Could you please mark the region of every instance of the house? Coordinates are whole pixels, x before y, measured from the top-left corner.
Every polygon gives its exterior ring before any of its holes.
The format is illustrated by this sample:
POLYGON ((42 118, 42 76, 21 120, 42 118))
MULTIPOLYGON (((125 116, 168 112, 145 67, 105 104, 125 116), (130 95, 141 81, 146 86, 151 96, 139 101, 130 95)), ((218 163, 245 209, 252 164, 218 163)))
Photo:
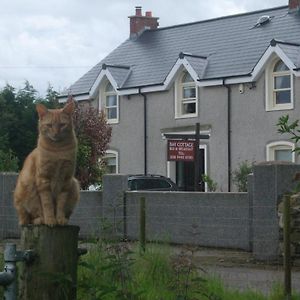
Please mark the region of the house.
POLYGON ((166 175, 174 180, 184 190, 192 190, 194 179, 194 164, 191 158, 198 146, 194 144, 196 123, 200 123, 200 154, 198 167, 201 173, 208 174, 218 185, 219 191, 233 191, 232 172, 244 161, 253 162, 277 160, 300 162, 292 150, 296 147, 288 137, 277 133, 276 124, 280 116, 289 114, 291 118, 300 118, 300 15, 299 10, 300 0, 290 0, 287 6, 279 7, 174 26, 159 28, 158 19, 149 12, 143 15, 141 7, 136 7, 135 15, 130 16, 130 37, 71 86, 68 91, 60 96, 60 101, 65 101, 69 93, 78 101, 89 101, 106 112, 107 118, 113 129, 111 144, 106 157, 111 172, 132 174, 141 173, 150 173, 166 175))

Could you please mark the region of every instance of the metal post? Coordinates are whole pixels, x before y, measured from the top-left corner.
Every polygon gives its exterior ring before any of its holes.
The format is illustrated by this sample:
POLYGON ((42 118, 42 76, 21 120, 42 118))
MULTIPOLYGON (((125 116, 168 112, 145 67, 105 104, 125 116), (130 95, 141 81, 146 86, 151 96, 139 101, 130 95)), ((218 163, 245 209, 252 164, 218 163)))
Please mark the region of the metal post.
POLYGON ((0 282, 4 285, 4 299, 7 300, 16 300, 17 298, 17 277, 16 272, 17 274, 16 265, 16 245, 14 244, 6 244, 5 246, 4 255, 4 259, 5 263, 4 268, 4 272, 2 272, 2 277, 4 280, 0 282))
POLYGON ((4 300, 16 300, 18 292, 17 281, 17 269, 16 262, 20 261, 24 261, 28 262, 32 261, 34 257, 34 253, 32 250, 20 251, 16 251, 16 245, 10 243, 5 245, 4 256, 4 271, 0 273, 0 285, 4 286, 4 300))
POLYGON ((200 151, 199 147, 200 141, 200 123, 196 123, 195 138, 195 151, 194 170, 195 173, 194 178, 194 190, 196 191, 200 191, 200 179, 201 181, 200 174, 200 168, 199 164, 200 160, 200 151))
POLYGON ((284 241, 284 293, 286 298, 284 299, 289 300, 291 299, 291 257, 290 236, 291 231, 290 222, 290 196, 285 194, 283 198, 284 204, 283 216, 284 220, 284 226, 283 230, 284 236, 283 235, 284 241))

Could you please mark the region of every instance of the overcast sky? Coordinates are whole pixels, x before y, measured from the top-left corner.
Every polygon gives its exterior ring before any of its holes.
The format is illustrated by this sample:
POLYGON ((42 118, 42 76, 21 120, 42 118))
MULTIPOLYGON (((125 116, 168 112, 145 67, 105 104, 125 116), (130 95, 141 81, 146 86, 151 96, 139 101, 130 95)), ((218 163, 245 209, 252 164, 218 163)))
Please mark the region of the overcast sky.
POLYGON ((129 36, 129 21, 128 16, 135 14, 135 6, 142 6, 143 13, 151 10, 154 16, 159 18, 160 27, 197 21, 223 16, 280 6, 289 4, 287 0, 184 0, 58 0, 0 0, 1 7, 0 12, 0 88, 8 83, 18 89, 23 87, 25 79, 29 81, 42 96, 45 92, 49 83, 59 92, 74 82, 109 53, 129 36))

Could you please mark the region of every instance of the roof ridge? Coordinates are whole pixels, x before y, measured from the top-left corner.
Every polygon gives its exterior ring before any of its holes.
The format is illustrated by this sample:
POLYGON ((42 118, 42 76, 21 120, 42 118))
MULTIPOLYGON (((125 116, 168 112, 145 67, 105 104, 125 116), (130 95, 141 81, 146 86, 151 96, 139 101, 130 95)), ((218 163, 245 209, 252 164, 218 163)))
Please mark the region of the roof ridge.
POLYGON ((102 65, 102 69, 106 69, 107 67, 116 68, 128 69, 129 71, 130 67, 130 66, 123 65, 119 65, 109 64, 103 63, 102 65))
POLYGON ((281 44, 293 46, 298 46, 299 48, 300 44, 298 43, 290 42, 286 41, 288 42, 284 41, 275 39, 272 39, 270 43, 271 46, 275 46, 277 44, 281 44))
POLYGON ((154 29, 149 29, 144 32, 154 31, 157 31, 181 27, 192 25, 196 25, 197 24, 210 22, 224 19, 233 18, 247 15, 256 14, 256 13, 269 11, 282 9, 288 7, 288 5, 283 5, 285 6, 280 6, 272 8, 265 9, 248 12, 243 13, 239 13, 231 15, 223 16, 210 19, 203 20, 192 22, 174 25, 163 27, 158 28, 154 29))

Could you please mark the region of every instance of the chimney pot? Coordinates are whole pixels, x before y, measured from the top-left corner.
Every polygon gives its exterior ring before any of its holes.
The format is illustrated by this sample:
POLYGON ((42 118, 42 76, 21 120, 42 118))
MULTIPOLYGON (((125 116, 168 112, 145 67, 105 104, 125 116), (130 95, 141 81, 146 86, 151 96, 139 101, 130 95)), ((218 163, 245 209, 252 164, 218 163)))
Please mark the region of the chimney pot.
POLYGON ((140 6, 136 6, 135 9, 135 15, 131 16, 129 16, 130 22, 130 38, 134 39, 138 37, 143 32, 147 29, 157 29, 159 25, 158 21, 159 17, 153 17, 151 11, 146 11, 145 16, 142 15, 142 7, 140 6))
POLYGON ((295 12, 299 12, 300 10, 300 0, 289 0, 289 12, 291 13, 295 12))
POLYGON ((137 6, 135 7, 136 11, 135 15, 138 16, 142 16, 142 7, 141 6, 137 6))

